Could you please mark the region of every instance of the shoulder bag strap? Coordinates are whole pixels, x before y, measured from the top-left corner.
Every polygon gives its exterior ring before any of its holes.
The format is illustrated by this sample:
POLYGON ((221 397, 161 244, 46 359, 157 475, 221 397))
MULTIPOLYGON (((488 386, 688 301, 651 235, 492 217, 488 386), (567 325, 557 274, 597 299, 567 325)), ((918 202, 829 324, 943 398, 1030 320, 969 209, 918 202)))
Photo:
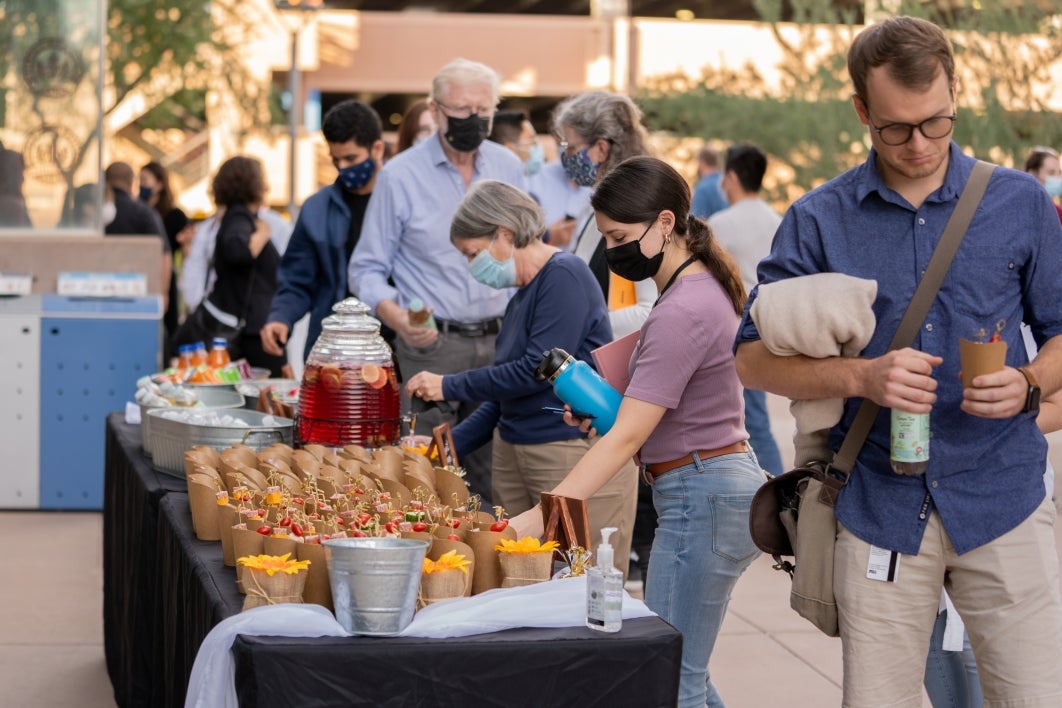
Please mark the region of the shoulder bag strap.
MULTIPOLYGON (((996 166, 979 160, 975 165, 957 204, 947 223, 943 234, 894 336, 889 346, 889 351, 912 344, 938 291, 985 191, 990 177, 996 166)), ((877 416, 880 406, 869 399, 864 398, 844 440, 831 465, 831 469, 840 473, 846 481, 877 416)))

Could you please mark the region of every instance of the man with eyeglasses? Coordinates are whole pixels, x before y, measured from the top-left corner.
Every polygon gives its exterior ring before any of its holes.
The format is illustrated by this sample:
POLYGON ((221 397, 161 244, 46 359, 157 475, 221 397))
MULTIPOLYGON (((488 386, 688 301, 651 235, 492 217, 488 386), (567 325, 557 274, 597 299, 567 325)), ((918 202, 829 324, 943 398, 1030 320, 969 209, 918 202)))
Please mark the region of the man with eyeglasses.
POLYGON ((881 410, 838 499, 834 579, 844 663, 843 702, 846 707, 920 706, 927 648, 944 586, 966 624, 980 669, 985 705, 1062 706, 1062 605, 1054 532, 1055 508, 1043 485, 1047 446, 1036 420, 1039 398, 1062 389, 1062 232, 1046 192, 1028 174, 998 167, 912 347, 886 350, 975 164, 950 138, 955 118, 956 69, 950 43, 939 27, 923 20, 897 16, 862 30, 849 50, 848 66, 855 90, 852 103, 874 146, 866 162, 805 195, 790 207, 758 272, 759 284, 820 272, 840 272, 877 281, 876 331, 861 357, 816 359, 770 355, 747 311, 737 337, 737 368, 744 384, 796 399, 846 398, 844 417, 830 433, 830 445, 837 450, 863 397, 890 409, 929 414, 932 439, 927 471, 906 476, 891 471, 889 413, 881 410), (965 389, 959 377, 959 339, 973 339, 999 321, 1009 351, 1004 369, 977 377, 965 389), (1019 327, 1024 317, 1041 349, 1029 364, 1019 327))
MULTIPOLYGON (((396 332, 396 356, 400 370, 407 376, 424 370, 445 376, 492 364, 495 338, 512 290, 488 286, 471 278, 466 260, 450 241, 450 223, 458 205, 472 183, 488 178, 503 181, 527 191, 523 165, 511 151, 486 139, 499 98, 500 78, 489 66, 463 59, 454 59, 433 77, 429 108, 439 128, 434 136, 394 156, 380 171, 365 217, 361 236, 348 265, 348 283, 353 293, 374 310, 376 317, 396 332), (437 329, 411 323, 408 306, 416 298, 432 310, 437 329)), ((417 434, 430 434, 432 427, 444 422, 454 425, 475 410, 476 402, 445 401, 417 414, 417 434)), ((490 444, 462 460, 472 491, 490 499, 490 444)), ((411 401, 403 399, 404 412, 410 411, 411 401)))

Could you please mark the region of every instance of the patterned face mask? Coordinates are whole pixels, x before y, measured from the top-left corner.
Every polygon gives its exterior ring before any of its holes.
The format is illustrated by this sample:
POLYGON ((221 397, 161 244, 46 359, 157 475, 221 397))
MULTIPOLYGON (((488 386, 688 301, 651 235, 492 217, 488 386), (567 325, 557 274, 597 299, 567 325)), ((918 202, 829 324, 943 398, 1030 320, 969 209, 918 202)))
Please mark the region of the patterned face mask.
POLYGON ((363 188, 371 179, 375 172, 375 161, 370 157, 361 162, 344 168, 340 169, 338 175, 338 179, 344 188, 349 191, 354 191, 363 188))
POLYGON ((588 146, 570 157, 566 152, 562 152, 560 156, 567 177, 578 186, 591 187, 596 183, 600 165, 592 161, 588 154, 588 146))

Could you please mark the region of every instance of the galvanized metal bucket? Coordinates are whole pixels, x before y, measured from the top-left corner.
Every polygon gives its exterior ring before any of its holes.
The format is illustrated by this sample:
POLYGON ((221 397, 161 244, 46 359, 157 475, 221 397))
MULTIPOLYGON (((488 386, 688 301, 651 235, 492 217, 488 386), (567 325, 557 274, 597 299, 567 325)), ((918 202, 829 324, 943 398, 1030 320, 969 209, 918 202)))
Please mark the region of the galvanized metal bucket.
POLYGON ((389 538, 342 538, 323 541, 329 564, 329 573, 335 614, 342 627, 348 632, 359 635, 376 636, 395 636, 406 628, 413 619, 420 582, 423 561, 429 544, 424 540, 389 538))

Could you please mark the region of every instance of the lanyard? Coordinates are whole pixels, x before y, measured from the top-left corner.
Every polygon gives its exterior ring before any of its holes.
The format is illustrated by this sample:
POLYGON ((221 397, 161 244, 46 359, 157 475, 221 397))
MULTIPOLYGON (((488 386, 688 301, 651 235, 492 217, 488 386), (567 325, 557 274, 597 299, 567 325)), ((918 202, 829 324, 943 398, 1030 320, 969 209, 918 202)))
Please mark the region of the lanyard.
POLYGON ((674 283, 680 273, 690 265, 700 259, 695 255, 691 255, 688 259, 681 264, 674 272, 661 290, 656 301, 654 303, 654 307, 659 300, 670 286, 674 283))

